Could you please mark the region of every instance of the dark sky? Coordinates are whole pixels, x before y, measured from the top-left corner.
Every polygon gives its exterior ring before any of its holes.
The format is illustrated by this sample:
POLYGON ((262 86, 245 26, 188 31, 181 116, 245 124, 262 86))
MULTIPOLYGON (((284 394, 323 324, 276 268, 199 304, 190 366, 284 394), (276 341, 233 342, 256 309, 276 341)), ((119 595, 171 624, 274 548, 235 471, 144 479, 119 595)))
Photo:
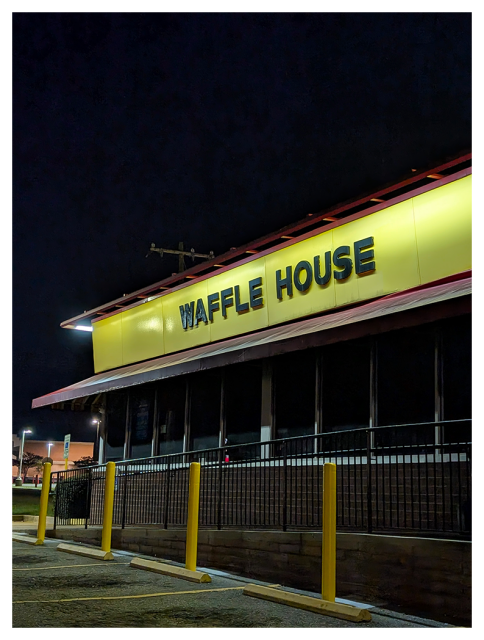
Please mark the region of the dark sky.
POLYGON ((35 438, 94 439, 88 414, 30 409, 31 399, 93 375, 91 334, 60 329, 59 322, 176 272, 176 257, 145 256, 151 243, 173 249, 181 241, 198 252, 218 254, 305 216, 402 177, 412 168, 425 168, 471 148, 471 14, 163 14, 19 14, 13 14, 13 433, 31 425, 35 438))

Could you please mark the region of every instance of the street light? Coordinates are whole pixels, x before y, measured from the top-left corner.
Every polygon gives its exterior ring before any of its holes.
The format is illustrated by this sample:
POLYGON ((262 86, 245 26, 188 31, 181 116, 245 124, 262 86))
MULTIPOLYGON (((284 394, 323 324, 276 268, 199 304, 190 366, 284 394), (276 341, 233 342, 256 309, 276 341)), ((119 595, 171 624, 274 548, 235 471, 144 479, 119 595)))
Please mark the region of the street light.
POLYGON ((21 478, 22 470, 23 455, 24 445, 25 435, 33 432, 29 429, 22 431, 22 436, 20 454, 19 470, 19 474, 15 482, 16 487, 17 486, 21 486, 22 484, 22 476, 21 478))
POLYGON ((46 457, 50 458, 50 454, 51 448, 53 445, 53 443, 47 443, 48 452, 48 456, 46 457))

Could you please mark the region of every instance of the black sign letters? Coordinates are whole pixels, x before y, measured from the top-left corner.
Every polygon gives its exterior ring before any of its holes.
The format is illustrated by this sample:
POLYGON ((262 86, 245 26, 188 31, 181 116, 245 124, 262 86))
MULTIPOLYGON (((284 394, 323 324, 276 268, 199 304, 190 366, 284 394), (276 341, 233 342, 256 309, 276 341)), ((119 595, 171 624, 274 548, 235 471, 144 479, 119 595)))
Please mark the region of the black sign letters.
MULTIPOLYGON (((310 290, 313 280, 319 288, 324 288, 330 283, 332 272, 336 281, 345 281, 351 274, 354 266, 356 275, 361 276, 375 271, 374 250, 374 237, 369 237, 356 241, 353 245, 353 259, 350 246, 344 245, 337 247, 331 256, 331 251, 325 251, 324 256, 324 267, 322 267, 320 255, 313 256, 312 262, 302 259, 294 268, 290 265, 276 272, 276 298, 282 302, 284 289, 288 297, 292 297, 295 289, 303 294, 310 290)), ((248 282, 248 300, 242 302, 239 285, 209 294, 206 301, 206 308, 202 298, 179 306, 183 329, 195 327, 201 322, 207 323, 214 321, 215 314, 219 312, 223 318, 227 318, 228 308, 235 307, 235 313, 240 314, 263 307, 264 303, 262 284, 262 278, 258 277, 248 282)))

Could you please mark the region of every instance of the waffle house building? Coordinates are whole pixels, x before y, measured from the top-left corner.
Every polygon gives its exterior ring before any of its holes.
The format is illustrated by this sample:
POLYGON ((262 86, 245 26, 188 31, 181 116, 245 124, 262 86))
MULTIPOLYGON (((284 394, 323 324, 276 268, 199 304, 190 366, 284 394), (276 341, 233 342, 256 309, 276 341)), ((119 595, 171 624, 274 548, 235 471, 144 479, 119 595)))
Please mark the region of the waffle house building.
POLYGON ((412 424, 414 435, 422 425, 435 425, 435 446, 450 440, 471 441, 471 155, 466 155, 423 172, 413 172, 407 179, 372 194, 313 215, 248 244, 63 322, 63 328, 92 330, 94 376, 33 400, 32 407, 90 411, 101 420, 95 451, 100 463, 327 433, 412 424))

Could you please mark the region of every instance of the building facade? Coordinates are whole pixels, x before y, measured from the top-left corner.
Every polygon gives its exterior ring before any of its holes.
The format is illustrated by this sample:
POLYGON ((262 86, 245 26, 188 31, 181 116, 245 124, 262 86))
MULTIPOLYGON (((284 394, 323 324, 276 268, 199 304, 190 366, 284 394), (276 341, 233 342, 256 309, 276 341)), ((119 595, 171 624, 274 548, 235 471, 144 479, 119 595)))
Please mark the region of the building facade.
POLYGON ((92 330, 95 374, 91 378, 34 400, 32 407, 51 406, 58 409, 84 408, 100 419, 95 455, 100 462, 125 460, 331 432, 407 424, 406 438, 414 438, 423 425, 435 425, 435 446, 457 439, 471 441, 471 155, 467 155, 415 175, 370 195, 317 214, 169 278, 63 322, 63 328, 92 330))

